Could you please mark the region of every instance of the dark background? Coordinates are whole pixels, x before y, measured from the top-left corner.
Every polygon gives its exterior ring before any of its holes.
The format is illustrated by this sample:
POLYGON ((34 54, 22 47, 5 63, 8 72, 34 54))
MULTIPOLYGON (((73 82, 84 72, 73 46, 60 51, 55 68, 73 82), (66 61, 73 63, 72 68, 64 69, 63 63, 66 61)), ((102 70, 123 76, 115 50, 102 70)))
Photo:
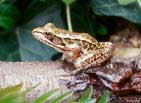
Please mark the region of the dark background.
MULTIPOLYGON (((36 40, 32 37, 31 32, 35 27, 42 26, 47 23, 50 22, 54 23, 57 27, 67 29, 66 11, 66 7, 65 3, 61 0, 1 0, 0 3, 0 60, 3 61, 45 61, 52 60, 53 56, 57 56, 58 52, 52 48, 45 45, 36 40)), ((109 37, 113 34, 123 29, 119 26, 126 23, 130 23, 134 24, 138 29, 140 27, 141 19, 141 3, 136 0, 77 0, 71 4, 70 5, 71 15, 72 21, 73 31, 80 32, 87 32, 100 41, 108 41, 109 37)), ((70 1, 72 0, 67 0, 70 1)))

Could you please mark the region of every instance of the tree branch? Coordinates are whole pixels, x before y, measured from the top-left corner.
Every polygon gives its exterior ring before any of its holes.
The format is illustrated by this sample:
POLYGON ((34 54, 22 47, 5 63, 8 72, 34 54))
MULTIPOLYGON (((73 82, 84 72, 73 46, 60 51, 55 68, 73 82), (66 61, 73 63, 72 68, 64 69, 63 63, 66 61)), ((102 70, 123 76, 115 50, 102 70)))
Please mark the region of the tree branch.
MULTIPOLYGON (((65 78, 61 75, 70 75, 70 72, 75 69, 74 68, 72 65, 72 64, 65 63, 57 61, 47 62, 2 62, 1 60, 0 65, 0 87, 3 88, 9 86, 18 84, 22 82, 24 84, 23 89, 34 86, 39 83, 41 84, 38 87, 31 91, 28 97, 32 99, 32 100, 45 92, 46 92, 52 89, 59 88, 63 91, 64 91, 68 90, 66 86, 59 83, 59 80, 63 78, 63 79, 65 78)), ((130 62, 135 61, 136 58, 137 60, 138 60, 137 65, 140 69, 141 60, 139 59, 137 59, 141 54, 140 53, 140 49, 136 48, 116 48, 113 54, 112 61, 113 62, 117 61, 124 62, 130 62)))

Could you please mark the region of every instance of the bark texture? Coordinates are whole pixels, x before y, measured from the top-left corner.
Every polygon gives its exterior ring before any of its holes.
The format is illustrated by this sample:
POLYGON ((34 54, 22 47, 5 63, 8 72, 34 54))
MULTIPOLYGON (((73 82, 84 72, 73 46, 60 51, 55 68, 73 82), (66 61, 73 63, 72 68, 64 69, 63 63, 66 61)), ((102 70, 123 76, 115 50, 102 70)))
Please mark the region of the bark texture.
MULTIPOLYGON (((39 83, 40 83, 40 85, 29 93, 28 96, 28 98, 33 99, 48 91, 52 89, 59 88, 63 91, 65 91, 69 90, 66 86, 60 83, 59 82, 60 79, 64 79, 64 75, 70 75, 70 72, 75 69, 74 68, 72 64, 60 62, 59 61, 41 62, 2 62, 1 60, 0 65, 0 88, 3 88, 9 86, 18 84, 22 82, 24 85, 23 84, 23 89, 33 86, 34 86, 39 83)), ((124 62, 129 63, 133 61, 136 61, 138 68, 141 68, 141 62, 140 58, 141 52, 140 54, 140 49, 136 48, 116 48, 113 54, 113 56, 110 60, 110 62, 124 62)), ((71 78, 70 79, 71 81, 71 78)))
POLYGON ((22 81, 23 85, 23 89, 30 87, 35 86, 35 85, 40 83, 40 85, 36 88, 31 91, 28 95, 29 98, 33 99, 44 93, 48 91, 56 88, 60 88, 62 91, 66 91, 67 88, 62 87, 59 84, 58 80, 61 79, 61 75, 66 75, 70 72, 66 70, 69 69, 67 67, 65 71, 63 68, 62 70, 62 68, 64 64, 63 63, 58 61, 52 62, 2 62, 1 60, 0 65, 0 88, 3 88, 9 86, 20 84, 22 81))

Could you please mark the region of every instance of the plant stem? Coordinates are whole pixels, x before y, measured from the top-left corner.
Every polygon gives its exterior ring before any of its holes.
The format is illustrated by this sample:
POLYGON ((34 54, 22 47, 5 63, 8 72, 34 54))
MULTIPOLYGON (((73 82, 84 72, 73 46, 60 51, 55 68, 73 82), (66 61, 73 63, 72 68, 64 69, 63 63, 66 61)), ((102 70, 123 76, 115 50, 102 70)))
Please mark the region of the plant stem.
POLYGON ((72 28, 71 18, 70 13, 70 9, 69 5, 66 5, 66 12, 67 18, 68 30, 72 32, 73 31, 72 28))
POLYGON ((141 0, 137 0, 138 3, 141 9, 141 0))

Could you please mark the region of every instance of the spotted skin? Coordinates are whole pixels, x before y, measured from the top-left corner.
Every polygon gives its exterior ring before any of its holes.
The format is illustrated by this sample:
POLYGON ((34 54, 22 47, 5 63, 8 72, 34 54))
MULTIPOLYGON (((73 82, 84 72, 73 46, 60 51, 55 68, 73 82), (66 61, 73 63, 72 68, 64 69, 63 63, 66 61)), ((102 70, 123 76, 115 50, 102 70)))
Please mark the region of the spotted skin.
POLYGON ((50 23, 49 23, 44 26, 45 27, 40 27, 36 28, 32 31, 33 37, 34 37, 38 40, 50 46, 63 53, 63 58, 70 62, 74 63, 74 65, 78 71, 84 69, 86 69, 92 66, 97 66, 99 65, 109 58, 112 54, 113 48, 113 44, 110 42, 99 42, 94 38, 88 34, 87 33, 83 33, 71 32, 67 30, 57 28, 54 24, 50 23))

